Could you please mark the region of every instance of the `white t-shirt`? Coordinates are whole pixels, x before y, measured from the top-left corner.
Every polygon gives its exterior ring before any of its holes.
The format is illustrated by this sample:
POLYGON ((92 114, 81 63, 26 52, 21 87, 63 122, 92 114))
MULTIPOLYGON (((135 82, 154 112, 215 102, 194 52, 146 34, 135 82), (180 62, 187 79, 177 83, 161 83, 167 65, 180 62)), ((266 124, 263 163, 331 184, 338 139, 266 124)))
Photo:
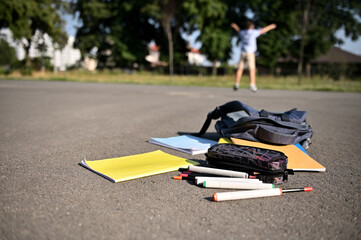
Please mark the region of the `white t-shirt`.
POLYGON ((256 39, 260 36, 260 30, 250 29, 246 30, 241 30, 239 31, 239 35, 241 38, 241 45, 242 43, 241 51, 244 52, 251 53, 255 53, 257 50, 257 43, 256 39))

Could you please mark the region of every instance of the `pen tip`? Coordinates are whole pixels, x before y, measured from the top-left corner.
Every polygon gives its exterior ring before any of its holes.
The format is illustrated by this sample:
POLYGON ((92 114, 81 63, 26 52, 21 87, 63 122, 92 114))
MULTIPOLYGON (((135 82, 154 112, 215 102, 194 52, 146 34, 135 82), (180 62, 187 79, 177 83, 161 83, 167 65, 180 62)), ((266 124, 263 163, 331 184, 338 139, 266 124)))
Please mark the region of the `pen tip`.
POLYGON ((306 192, 313 191, 313 187, 305 187, 304 190, 306 192))

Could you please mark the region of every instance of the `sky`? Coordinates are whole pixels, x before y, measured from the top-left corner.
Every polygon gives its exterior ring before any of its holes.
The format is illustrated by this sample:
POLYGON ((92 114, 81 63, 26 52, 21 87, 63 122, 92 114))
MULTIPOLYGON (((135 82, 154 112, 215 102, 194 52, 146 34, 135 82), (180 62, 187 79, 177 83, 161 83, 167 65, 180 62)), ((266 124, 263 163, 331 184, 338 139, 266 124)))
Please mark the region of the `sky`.
MULTIPOLYGON (((361 37, 356 41, 352 41, 351 38, 346 38, 344 31, 345 30, 340 30, 336 32, 336 35, 344 40, 344 44, 340 46, 338 44, 337 46, 344 50, 360 56, 361 56, 361 37)), ((71 36, 75 36, 76 32, 76 27, 78 27, 82 25, 71 15, 64 15, 63 17, 65 20, 67 24, 66 25, 66 32, 71 36)), ((232 58, 227 62, 231 65, 237 64, 239 60, 240 54, 240 46, 235 45, 233 40, 233 51, 232 58)), ((194 41, 197 35, 197 32, 190 37, 191 41, 191 46, 199 49, 201 46, 201 44, 194 41)), ((188 37, 186 36, 182 36, 186 39, 188 39, 188 37)))

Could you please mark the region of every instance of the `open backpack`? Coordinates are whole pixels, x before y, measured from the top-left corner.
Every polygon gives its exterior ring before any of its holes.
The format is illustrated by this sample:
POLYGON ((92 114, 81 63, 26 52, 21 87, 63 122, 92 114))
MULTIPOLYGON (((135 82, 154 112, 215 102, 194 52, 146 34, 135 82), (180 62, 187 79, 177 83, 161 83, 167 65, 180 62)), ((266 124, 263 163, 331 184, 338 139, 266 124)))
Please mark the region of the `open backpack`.
POLYGON ((304 149, 308 149, 313 133, 311 126, 307 124, 306 119, 307 115, 307 111, 299 111, 295 108, 285 112, 271 112, 264 110, 259 111, 239 101, 232 101, 217 107, 212 111, 208 113, 206 121, 198 134, 198 136, 204 135, 210 125, 212 120, 218 120, 215 125, 217 133, 225 137, 233 137, 253 141, 281 145, 295 144, 300 143, 304 149))

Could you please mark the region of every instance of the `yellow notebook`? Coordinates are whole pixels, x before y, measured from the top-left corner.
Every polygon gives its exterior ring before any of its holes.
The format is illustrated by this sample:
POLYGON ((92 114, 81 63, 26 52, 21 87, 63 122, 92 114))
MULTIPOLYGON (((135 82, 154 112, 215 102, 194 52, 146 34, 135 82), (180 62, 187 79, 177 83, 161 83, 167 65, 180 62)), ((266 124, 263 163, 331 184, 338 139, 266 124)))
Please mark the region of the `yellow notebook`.
POLYGON ((117 182, 129 180, 158 174, 168 172, 175 171, 180 168, 184 168, 190 165, 197 165, 200 163, 171 155, 159 150, 152 152, 129 156, 123 157, 100 160, 89 161, 85 160, 81 161, 80 165, 81 165, 113 182, 117 182))
POLYGON ((256 147, 274 150, 282 152, 288 157, 288 161, 287 168, 296 171, 325 171, 326 168, 313 159, 308 155, 294 145, 274 145, 257 142, 250 141, 234 138, 230 138, 234 144, 248 146, 256 147))

